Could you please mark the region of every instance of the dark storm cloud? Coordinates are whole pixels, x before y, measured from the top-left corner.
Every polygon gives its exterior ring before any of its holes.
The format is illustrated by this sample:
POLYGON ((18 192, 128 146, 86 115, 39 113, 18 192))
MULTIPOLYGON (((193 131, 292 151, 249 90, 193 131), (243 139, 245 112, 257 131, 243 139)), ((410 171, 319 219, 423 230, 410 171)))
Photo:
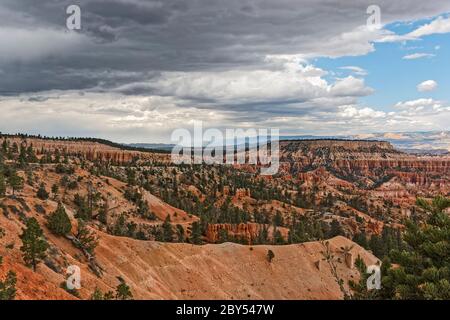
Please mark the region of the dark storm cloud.
POLYGON ((152 24, 162 24, 167 22, 171 13, 167 8, 159 7, 155 7, 136 4, 125 3, 117 1, 97 1, 93 2, 89 2, 83 9, 105 19, 105 22, 112 26, 121 26, 126 20, 136 22, 143 25, 152 24))
MULTIPOLYGON (((3 0, 0 4, 1 27, 9 32, 2 38, 4 48, 13 47, 13 49, 0 49, 0 68, 3 72, 0 82, 2 92, 42 91, 56 89, 112 89, 129 84, 150 81, 149 73, 168 71, 218 70, 255 68, 262 64, 266 55, 302 53, 313 56, 327 55, 338 56, 345 53, 360 54, 365 51, 366 47, 351 49, 344 46, 333 46, 330 39, 366 23, 365 9, 372 1, 286 0, 168 0, 160 1, 128 0, 39 0, 3 0), (65 29, 65 8, 71 4, 78 4, 82 9, 82 30, 75 35, 65 29), (133 73, 126 77, 118 76, 105 77, 104 70, 133 73), (35 41, 36 49, 30 46, 29 36, 35 41), (82 70, 91 70, 90 74, 83 74, 82 70), (81 70, 78 74, 72 70, 81 70)), ((384 22, 396 19, 409 19, 437 14, 450 9, 448 0, 426 1, 384 1, 377 1, 382 8, 384 22)), ((136 85, 123 91, 128 94, 143 93, 136 85)))

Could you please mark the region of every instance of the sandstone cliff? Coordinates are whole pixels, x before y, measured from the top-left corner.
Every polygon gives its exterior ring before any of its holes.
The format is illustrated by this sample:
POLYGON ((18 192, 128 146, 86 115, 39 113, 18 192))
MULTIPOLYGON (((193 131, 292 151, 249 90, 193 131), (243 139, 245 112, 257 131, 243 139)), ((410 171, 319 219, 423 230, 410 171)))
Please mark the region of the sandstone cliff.
MULTIPOLYGON (((284 173, 296 175, 305 180, 315 179, 307 174, 321 167, 337 177, 350 182, 358 182, 362 187, 373 188, 378 187, 395 176, 402 182, 419 186, 431 186, 445 193, 449 191, 450 160, 449 156, 423 157, 403 153, 396 150, 388 142, 368 141, 315 140, 308 141, 280 141, 281 157, 280 155, 281 168, 284 173)), ((321 179, 316 176, 316 180, 321 179)))

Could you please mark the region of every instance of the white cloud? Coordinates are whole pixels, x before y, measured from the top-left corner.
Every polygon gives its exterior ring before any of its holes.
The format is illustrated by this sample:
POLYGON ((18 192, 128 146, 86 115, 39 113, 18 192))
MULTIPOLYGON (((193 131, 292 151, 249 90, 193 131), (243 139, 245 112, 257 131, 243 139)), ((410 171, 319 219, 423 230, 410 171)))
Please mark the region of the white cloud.
POLYGON ((150 96, 132 96, 115 93, 102 93, 86 92, 82 95, 77 91, 40 92, 42 99, 38 99, 32 94, 16 97, 3 97, 0 101, 0 108, 5 116, 0 118, 0 126, 3 132, 17 132, 40 133, 45 135, 94 136, 106 138, 121 142, 169 142, 172 130, 179 128, 193 129, 189 121, 196 120, 203 121, 205 127, 222 129, 240 127, 265 128, 270 127, 279 128, 284 132, 298 133, 313 132, 319 134, 348 134, 389 131, 427 130, 448 128, 447 120, 450 115, 450 108, 442 102, 431 99, 421 99, 412 101, 398 102, 398 111, 389 113, 369 107, 362 107, 357 104, 341 104, 341 98, 321 98, 316 107, 311 105, 301 113, 304 104, 296 104, 291 109, 283 107, 280 113, 262 113, 258 110, 251 111, 203 108, 197 108, 191 103, 172 97, 150 96))
POLYGON ((402 58, 402 59, 407 60, 412 60, 416 59, 425 58, 425 57, 430 58, 435 56, 434 54, 424 53, 415 53, 413 54, 407 55, 402 58))
POLYGON ((356 78, 352 76, 350 76, 339 80, 331 87, 330 92, 335 96, 364 96, 372 94, 374 91, 372 88, 366 87, 363 79, 356 78))
POLYGON ((363 118, 367 119, 378 118, 382 118, 386 116, 386 113, 381 111, 377 111, 371 108, 367 107, 362 108, 358 108, 354 106, 343 106, 339 107, 339 116, 346 118, 360 119, 363 118))
POLYGON ((348 70, 354 73, 355 74, 360 76, 364 76, 368 75, 368 72, 364 69, 360 67, 356 66, 344 66, 339 68, 343 70, 348 70))
POLYGON ((429 99, 425 99, 421 99, 398 102, 395 106, 396 108, 413 110, 420 111, 426 109, 438 110, 442 108, 443 106, 443 102, 435 100, 430 98, 429 99))
POLYGON ((127 96, 114 93, 99 93, 87 92, 81 96, 78 91, 53 91, 40 93, 45 99, 32 99, 33 95, 22 95, 18 97, 6 97, 0 101, 0 108, 5 114, 0 119, 0 124, 2 131, 11 133, 22 132, 52 136, 93 136, 105 138, 120 142, 134 142, 138 141, 149 142, 168 142, 171 132, 174 128, 189 127, 186 123, 189 119, 201 120, 212 126, 231 125, 226 111, 219 112, 197 109, 191 106, 184 106, 182 102, 170 97, 157 97, 127 96))
MULTIPOLYGON (((356 78, 352 76, 336 80, 335 83, 330 83, 323 78, 327 72, 310 64, 301 64, 296 57, 291 58, 283 56, 278 59, 272 56, 267 59, 268 63, 267 69, 249 70, 236 70, 209 72, 163 72, 160 78, 144 83, 133 84, 137 86, 145 87, 160 95, 177 97, 181 99, 188 99, 207 100, 221 104, 237 104, 269 102, 304 101, 321 98, 344 97, 358 97, 373 94, 373 89, 366 87, 363 79, 356 78)), ((122 87, 115 90, 119 91, 130 91, 130 84, 126 88, 122 87)))
POLYGON ((450 18, 445 18, 441 16, 439 17, 428 24, 422 26, 418 28, 412 32, 408 34, 410 37, 417 38, 434 34, 438 34, 449 33, 450 31, 450 18))
POLYGON ((417 90, 420 92, 427 92, 434 91, 438 86, 437 82, 433 80, 428 80, 423 82, 418 85, 417 86, 417 90))
POLYGON ((446 18, 439 16, 431 22, 427 24, 421 26, 409 33, 404 35, 388 34, 375 41, 380 42, 401 42, 406 41, 419 40, 423 37, 435 34, 441 34, 450 33, 450 18, 446 18))

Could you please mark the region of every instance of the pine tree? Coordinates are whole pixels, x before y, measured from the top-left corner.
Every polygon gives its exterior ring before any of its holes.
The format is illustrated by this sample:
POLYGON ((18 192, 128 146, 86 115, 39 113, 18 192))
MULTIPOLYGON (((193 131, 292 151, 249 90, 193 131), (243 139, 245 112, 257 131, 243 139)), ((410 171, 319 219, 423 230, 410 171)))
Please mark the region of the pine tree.
POLYGON ((61 236, 63 236, 67 234, 71 231, 72 227, 70 219, 67 214, 64 207, 61 202, 59 202, 57 208, 53 213, 49 215, 48 219, 48 223, 47 225, 50 230, 55 234, 61 236))
POLYGON ((27 162, 32 163, 37 163, 38 161, 38 160, 35 153, 33 149, 33 145, 31 143, 27 148, 26 152, 27 158, 27 162))
POLYGON ((117 286, 116 291, 116 299, 119 300, 129 300, 133 299, 133 296, 131 292, 130 288, 123 279, 118 279, 120 280, 120 284, 117 286))
POLYGON ((182 225, 178 224, 176 226, 178 242, 184 242, 185 240, 185 231, 182 225))
POLYGON ((44 200, 48 199, 49 195, 50 194, 46 191, 44 183, 41 183, 39 188, 37 192, 37 197, 42 200, 44 200))
POLYGON ((264 244, 268 243, 268 230, 266 226, 263 226, 260 230, 258 234, 258 243, 260 244, 264 244))
POLYGON ((16 287, 17 277, 15 272, 11 271, 9 271, 4 281, 0 281, 0 300, 14 300, 16 293, 16 287))
POLYGON ((349 286, 352 291, 349 295, 348 298, 352 300, 373 300, 379 298, 379 294, 378 290, 369 290, 367 284, 367 280, 372 275, 366 272, 367 268, 362 258, 359 255, 355 261, 355 265, 360 275, 360 279, 358 283, 352 280, 349 281, 349 286))
POLYGON ((49 246, 47 242, 43 236, 43 232, 39 225, 38 221, 34 218, 29 218, 26 223, 26 228, 22 229, 22 234, 19 236, 23 244, 21 248, 22 254, 26 265, 32 267, 33 271, 35 271, 38 263, 46 257, 46 252, 49 246))
POLYGON ((4 197, 6 193, 6 186, 5 179, 3 173, 0 172, 0 197, 4 197))
POLYGON ((9 141, 5 138, 2 143, 2 153, 5 154, 8 152, 9 145, 9 141))
POLYGON ((221 243, 223 243, 229 241, 228 232, 226 229, 220 229, 219 232, 219 238, 218 242, 221 243))
POLYGON ((330 238, 345 234, 344 233, 343 230, 339 222, 335 218, 331 223, 331 228, 329 234, 329 238, 330 238))
POLYGON ((26 149, 23 143, 22 145, 21 143, 20 147, 19 156, 18 160, 20 167, 24 167, 27 162, 26 149))
POLYGON ((380 237, 377 235, 373 234, 370 239, 368 245, 371 250, 375 256, 381 259, 386 256, 386 252, 384 244, 380 237))
POLYGON ((90 298, 90 300, 104 300, 104 296, 101 290, 97 287, 96 287, 90 298))
POLYGON ((278 211, 277 211, 273 219, 273 224, 276 226, 283 226, 283 218, 280 212, 278 211))
POLYGON ((390 256, 392 262, 396 264, 395 269, 385 262, 382 283, 383 298, 398 299, 429 299, 450 300, 450 216, 444 211, 450 207, 450 198, 436 197, 431 203, 423 199, 417 199, 417 205, 428 214, 425 223, 407 221, 404 239, 409 250, 393 250, 390 256))
POLYGON ((273 238, 274 244, 278 245, 282 245, 285 244, 284 238, 279 230, 275 230, 274 233, 274 240, 273 238))
POLYGON ((14 170, 15 171, 12 171, 8 179, 8 182, 13 192, 13 196, 15 193, 15 191, 20 190, 23 188, 23 178, 22 178, 16 174, 18 173, 14 170))
POLYGON ((200 225, 197 221, 192 223, 192 228, 190 238, 190 242, 194 244, 200 244, 202 243, 201 236, 201 230, 200 225))
POLYGON ((170 215, 168 214, 162 226, 163 228, 163 237, 165 242, 172 242, 173 238, 173 231, 172 226, 170 222, 170 215))
POLYGON ((353 241, 362 247, 366 249, 370 248, 369 247, 366 234, 363 230, 363 232, 354 235, 356 236, 353 237, 353 241))
POLYGON ((90 298, 90 300, 113 300, 114 298, 114 293, 111 291, 104 293, 97 287, 96 287, 93 293, 90 298))
POLYGON ((86 224, 83 220, 79 219, 78 222, 78 228, 76 236, 79 242, 79 247, 80 245, 81 249, 86 250, 89 254, 94 255, 94 251, 98 244, 98 239, 95 234, 95 233, 91 231, 87 228, 86 224))
POLYGON ((56 195, 58 192, 59 188, 57 184, 53 184, 51 190, 54 195, 56 195))

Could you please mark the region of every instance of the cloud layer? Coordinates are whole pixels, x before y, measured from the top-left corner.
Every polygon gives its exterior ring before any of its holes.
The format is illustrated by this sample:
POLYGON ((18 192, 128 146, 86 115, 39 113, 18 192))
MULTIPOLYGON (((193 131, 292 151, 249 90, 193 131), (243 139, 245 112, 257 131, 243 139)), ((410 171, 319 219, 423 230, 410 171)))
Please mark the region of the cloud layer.
MULTIPOLYGON (((350 75, 339 77, 314 65, 314 58, 325 57, 361 56, 374 51, 376 41, 397 41, 398 36, 384 29, 372 30, 366 27, 366 10, 372 1, 350 2, 321 0, 232 0, 166 1, 122 0, 78 0, 82 10, 82 31, 70 32, 65 29, 65 8, 74 2, 70 0, 41 0, 37 7, 32 0, 3 0, 0 6, 0 40, 0 107, 8 113, 0 121, 1 130, 16 131, 32 131, 58 135, 94 135, 130 141, 141 140, 152 141, 161 140, 172 129, 186 124, 193 119, 204 119, 209 125, 219 127, 234 126, 279 127, 298 132, 332 132, 375 130, 387 125, 408 127, 412 121, 407 114, 392 114, 360 103, 360 99, 375 92, 365 81, 368 71, 350 64, 341 68, 350 75)), ((434 16, 450 10, 449 0, 428 1, 410 0, 390 1, 378 1, 382 11, 382 22, 407 21, 434 16)), ((408 34, 408 38, 415 39, 435 33, 448 32, 448 18, 438 18, 408 34)), ((424 127, 430 122, 424 119, 424 127)))

